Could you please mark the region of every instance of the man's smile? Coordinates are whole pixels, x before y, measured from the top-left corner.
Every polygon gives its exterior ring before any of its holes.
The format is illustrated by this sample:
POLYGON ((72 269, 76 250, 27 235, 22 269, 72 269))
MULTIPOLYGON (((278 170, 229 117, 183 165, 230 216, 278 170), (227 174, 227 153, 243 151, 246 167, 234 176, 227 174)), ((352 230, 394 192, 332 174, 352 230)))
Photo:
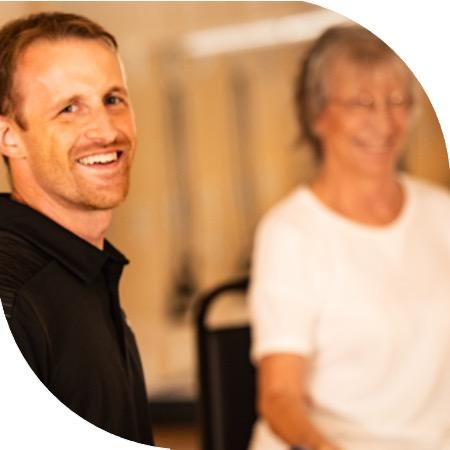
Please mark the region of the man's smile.
POLYGON ((76 162, 81 165, 89 167, 89 166, 106 165, 112 164, 120 159, 124 151, 118 150, 120 151, 113 151, 91 155, 90 155, 77 159, 76 162))

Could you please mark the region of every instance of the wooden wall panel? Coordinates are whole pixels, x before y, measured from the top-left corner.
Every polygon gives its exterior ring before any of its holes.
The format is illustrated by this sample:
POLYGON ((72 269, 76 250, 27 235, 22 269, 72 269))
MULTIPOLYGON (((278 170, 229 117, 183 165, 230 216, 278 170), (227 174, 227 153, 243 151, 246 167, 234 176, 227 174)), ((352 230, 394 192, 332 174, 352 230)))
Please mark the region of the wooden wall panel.
POLYGON ((417 124, 412 133, 409 148, 406 157, 407 168, 413 173, 424 178, 432 180, 444 186, 450 186, 450 173, 447 153, 445 150, 445 143, 443 135, 433 107, 423 92, 422 101, 422 110, 417 124))

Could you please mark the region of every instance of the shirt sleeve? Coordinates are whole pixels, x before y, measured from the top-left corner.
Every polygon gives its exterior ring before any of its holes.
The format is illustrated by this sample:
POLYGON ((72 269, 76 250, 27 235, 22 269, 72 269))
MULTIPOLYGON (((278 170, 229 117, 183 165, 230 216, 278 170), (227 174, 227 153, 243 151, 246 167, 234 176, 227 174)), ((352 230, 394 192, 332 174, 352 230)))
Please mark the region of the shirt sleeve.
POLYGON ((30 303, 24 298, 20 296, 15 299, 14 306, 12 313, 8 320, 11 332, 17 345, 23 356, 33 371, 44 384, 48 385, 49 379, 49 357, 50 359, 49 342, 47 336, 38 315, 30 303))
POLYGON ((314 337, 319 311, 319 305, 314 290, 314 280, 316 276, 308 262, 311 258, 311 250, 307 236, 303 235, 301 229, 288 221, 269 216, 259 225, 256 237, 249 294, 250 317, 252 328, 252 358, 255 362, 263 356, 276 353, 290 353, 307 356, 314 351, 314 337))

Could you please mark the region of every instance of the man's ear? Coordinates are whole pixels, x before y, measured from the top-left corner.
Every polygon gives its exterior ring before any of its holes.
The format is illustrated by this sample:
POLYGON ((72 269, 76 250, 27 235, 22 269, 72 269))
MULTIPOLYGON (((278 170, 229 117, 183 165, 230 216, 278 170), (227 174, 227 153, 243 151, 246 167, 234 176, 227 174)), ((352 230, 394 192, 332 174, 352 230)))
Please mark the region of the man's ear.
POLYGON ((25 149, 20 136, 17 124, 13 120, 13 119, 6 116, 0 115, 0 153, 10 158, 23 158, 25 155, 25 149))

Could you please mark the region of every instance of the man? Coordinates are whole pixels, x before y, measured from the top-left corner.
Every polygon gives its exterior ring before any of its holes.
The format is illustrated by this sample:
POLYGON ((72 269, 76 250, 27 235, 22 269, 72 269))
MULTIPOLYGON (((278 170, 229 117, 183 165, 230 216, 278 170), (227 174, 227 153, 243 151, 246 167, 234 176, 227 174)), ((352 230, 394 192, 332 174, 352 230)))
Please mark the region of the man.
POLYGON ((25 358, 39 378, 55 396, 83 418, 116 435, 145 444, 153 444, 143 374, 136 343, 120 308, 118 286, 123 266, 129 261, 105 239, 113 209, 126 197, 128 186, 129 172, 136 145, 135 124, 115 38, 98 25, 83 17, 59 13, 44 13, 16 20, 4 26, 0 31, 0 151, 7 162, 13 193, 0 195, 0 297, 13 335, 25 358))

